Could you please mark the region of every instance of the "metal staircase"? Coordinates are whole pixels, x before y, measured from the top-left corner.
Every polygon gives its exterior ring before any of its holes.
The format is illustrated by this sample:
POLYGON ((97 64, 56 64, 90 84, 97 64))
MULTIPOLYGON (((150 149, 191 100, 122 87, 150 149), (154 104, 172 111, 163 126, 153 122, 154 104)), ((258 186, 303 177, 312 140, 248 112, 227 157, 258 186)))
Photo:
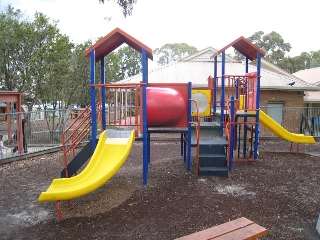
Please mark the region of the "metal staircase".
MULTIPOLYGON (((199 155, 199 162, 197 163, 196 170, 198 175, 211 175, 224 177, 228 177, 228 170, 229 172, 227 158, 228 141, 224 137, 220 137, 220 124, 216 122, 201 122, 200 129, 199 155)), ((193 136, 191 146, 196 147, 197 145, 193 136)))

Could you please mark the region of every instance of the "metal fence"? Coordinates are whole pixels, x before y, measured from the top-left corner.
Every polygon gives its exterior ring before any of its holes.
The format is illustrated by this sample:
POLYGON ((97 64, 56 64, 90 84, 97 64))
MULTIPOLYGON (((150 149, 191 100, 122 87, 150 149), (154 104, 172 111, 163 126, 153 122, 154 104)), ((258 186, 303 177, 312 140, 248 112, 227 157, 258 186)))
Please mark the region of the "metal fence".
POLYGON ((16 132, 18 128, 17 116, 22 114, 22 119, 26 119, 27 121, 24 125, 24 136, 26 144, 23 152, 28 153, 37 152, 51 148, 57 147, 61 147, 61 134, 70 122, 72 121, 71 116, 72 109, 62 110, 40 110, 30 111, 32 112, 10 113, 4 113, 0 114, 0 133, 3 137, 3 143, 8 149, 3 149, 3 158, 6 158, 18 155, 17 146, 17 136, 16 132))
MULTIPOLYGON (((37 152, 53 148, 61 148, 62 144, 62 133, 70 126, 72 122, 77 121, 75 125, 81 124, 81 118, 78 118, 84 109, 79 108, 77 109, 64 109, 50 110, 36 109, 30 112, 0 113, 0 133, 3 137, 4 145, 9 148, 3 150, 3 158, 8 158, 17 156, 18 152, 11 150, 15 150, 17 146, 17 142, 14 137, 15 134, 18 127, 17 118, 18 115, 22 115, 22 119, 28 120, 24 126, 24 134, 27 146, 24 152, 31 153, 37 152)), ((106 125, 115 128, 124 126, 134 128, 136 128, 137 118, 135 106, 116 106, 106 105, 105 107, 106 125)), ((90 135, 84 141, 89 141, 90 135)), ((100 124, 97 125, 98 131, 100 128, 100 124)), ((74 129, 70 129, 71 132, 74 129)))
MULTIPOLYGON (((12 154, 12 150, 16 147, 17 143, 12 140, 17 127, 17 115, 21 114, 23 119, 27 119, 28 120, 25 126, 25 137, 27 145, 27 152, 32 153, 63 146, 62 145, 61 137, 64 130, 74 121, 76 121, 82 109, 48 110, 41 110, 39 109, 31 112, 13 113, 8 114, 4 113, 0 114, 0 133, 3 137, 4 145, 8 147, 4 152, 3 158, 9 158, 16 155, 17 153, 12 154), (11 121, 7 123, 8 115, 11 115, 11 121), (8 127, 10 125, 11 131, 9 136, 8 127)), ((275 119, 281 119, 280 125, 290 132, 297 133, 301 133, 307 135, 311 135, 315 137, 320 137, 320 108, 286 107, 282 109, 281 116, 274 116, 275 119)), ((106 107, 105 110, 107 126, 120 128, 124 126, 135 128, 139 119, 134 108, 135 107, 125 107, 117 106, 115 107, 106 107)), ((277 138, 274 134, 261 124, 260 126, 260 137, 273 138, 277 138)), ((261 110, 268 114, 268 107, 261 107, 261 110)))

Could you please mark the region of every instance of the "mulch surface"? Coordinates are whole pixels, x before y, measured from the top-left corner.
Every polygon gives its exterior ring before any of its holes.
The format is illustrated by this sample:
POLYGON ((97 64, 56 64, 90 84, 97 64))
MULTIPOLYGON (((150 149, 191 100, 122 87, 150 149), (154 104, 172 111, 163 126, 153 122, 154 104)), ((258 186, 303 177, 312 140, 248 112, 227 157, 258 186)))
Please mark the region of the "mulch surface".
POLYGON ((234 163, 228 178, 213 176, 199 176, 195 175, 194 156, 191 173, 186 171, 186 166, 180 155, 180 143, 175 141, 152 141, 151 150, 151 162, 149 166, 148 185, 142 186, 142 142, 135 142, 127 161, 111 180, 102 187, 89 194, 71 201, 73 207, 69 209, 65 201, 61 203, 62 212, 64 219, 60 221, 57 215, 55 202, 37 202, 39 194, 48 188, 53 178, 58 178, 63 167, 62 152, 54 153, 0 165, 1 182, 0 239, 144 239, 173 239, 239 218, 245 217, 268 229, 268 234, 260 239, 320 239, 315 227, 320 211, 320 160, 319 141, 314 145, 301 145, 299 154, 289 152, 290 143, 283 141, 274 141, 260 140, 258 161, 251 163, 234 163))

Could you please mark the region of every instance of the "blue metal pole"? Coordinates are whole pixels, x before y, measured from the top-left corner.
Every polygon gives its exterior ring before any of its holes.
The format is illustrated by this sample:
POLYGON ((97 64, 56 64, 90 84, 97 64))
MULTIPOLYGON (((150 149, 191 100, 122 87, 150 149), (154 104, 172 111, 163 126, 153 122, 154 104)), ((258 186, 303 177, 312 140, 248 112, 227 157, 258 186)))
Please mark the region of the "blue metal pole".
POLYGON ((218 84, 217 81, 218 83, 217 78, 217 56, 215 56, 214 59, 214 84, 213 99, 213 113, 216 113, 217 97, 217 88, 218 84))
MULTIPOLYGON (((247 145, 246 147, 247 142, 246 144, 247 134, 247 125, 246 123, 248 118, 246 117, 244 117, 244 135, 243 142, 244 140, 243 147, 243 155, 245 159, 246 155, 246 151, 247 145)), ((247 106, 246 107, 247 91, 247 82, 246 80, 244 87, 244 99, 245 99, 244 104, 244 108, 245 110, 243 111, 247 112, 246 108, 247 106)), ((248 67, 249 63, 249 60, 247 56, 246 58, 245 65, 246 63, 245 69, 245 73, 248 73, 249 69, 248 67)))
POLYGON ((233 154, 234 136, 235 133, 234 132, 235 122, 234 124, 235 115, 234 106, 235 108, 234 100, 234 96, 231 97, 230 112, 230 117, 231 123, 230 130, 230 134, 231 140, 230 138, 229 155, 229 170, 232 170, 232 164, 233 154))
POLYGON ((255 134, 255 140, 254 147, 255 149, 254 154, 254 158, 255 160, 258 159, 258 152, 259 134, 259 118, 260 100, 260 77, 261 71, 260 73, 261 67, 261 54, 262 53, 258 52, 257 61, 257 77, 256 82, 257 80, 256 88, 257 86, 256 97, 256 110, 257 108, 256 115, 255 134))
POLYGON ((222 54, 222 70, 221 75, 222 73, 221 80, 221 98, 220 103, 221 107, 220 122, 220 136, 223 136, 223 127, 224 117, 225 99, 225 76, 224 78, 225 72, 225 51, 223 51, 222 54))
MULTIPOLYGON (((192 120, 191 113, 191 101, 188 101, 188 138, 187 136, 188 141, 187 146, 187 171, 189 172, 191 169, 191 134, 192 136, 191 130, 192 132, 191 124, 190 124, 192 120)), ((188 82, 188 99, 191 99, 192 83, 190 82, 188 82)))
MULTIPOLYGON (((106 125, 105 102, 105 88, 103 85, 101 88, 102 107, 102 126, 102 130, 106 130, 106 125)), ((105 84, 105 58, 103 55, 101 58, 101 84, 105 84)))
POLYGON ((248 57, 246 57, 245 62, 245 73, 248 73, 249 69, 249 61, 248 57))
POLYGON ((95 98, 95 87, 92 85, 95 84, 95 50, 92 50, 90 54, 90 80, 91 86, 90 88, 91 104, 92 123, 92 151, 93 153, 96 147, 96 117, 95 98))
POLYGON ((150 155, 149 156, 150 144, 150 140, 148 136, 147 118, 147 114, 146 103, 147 98, 146 94, 147 94, 146 90, 148 82, 148 70, 147 61, 148 61, 147 57, 147 53, 145 49, 142 49, 142 79, 144 84, 142 87, 142 106, 143 112, 142 110, 143 138, 143 185, 147 185, 148 177, 148 166, 150 155))

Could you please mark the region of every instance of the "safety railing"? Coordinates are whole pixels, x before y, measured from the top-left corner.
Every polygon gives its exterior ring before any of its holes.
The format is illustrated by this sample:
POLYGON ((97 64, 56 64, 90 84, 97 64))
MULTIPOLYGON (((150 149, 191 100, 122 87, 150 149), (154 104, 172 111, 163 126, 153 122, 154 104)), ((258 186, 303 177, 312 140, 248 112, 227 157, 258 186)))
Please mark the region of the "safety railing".
POLYGON ((91 85, 98 89, 99 93, 99 101, 105 103, 101 108, 105 115, 106 123, 107 126, 110 127, 131 129, 135 129, 136 136, 138 136, 140 129, 140 122, 141 114, 140 99, 141 91, 140 93, 142 83, 140 84, 97 84, 91 85))

